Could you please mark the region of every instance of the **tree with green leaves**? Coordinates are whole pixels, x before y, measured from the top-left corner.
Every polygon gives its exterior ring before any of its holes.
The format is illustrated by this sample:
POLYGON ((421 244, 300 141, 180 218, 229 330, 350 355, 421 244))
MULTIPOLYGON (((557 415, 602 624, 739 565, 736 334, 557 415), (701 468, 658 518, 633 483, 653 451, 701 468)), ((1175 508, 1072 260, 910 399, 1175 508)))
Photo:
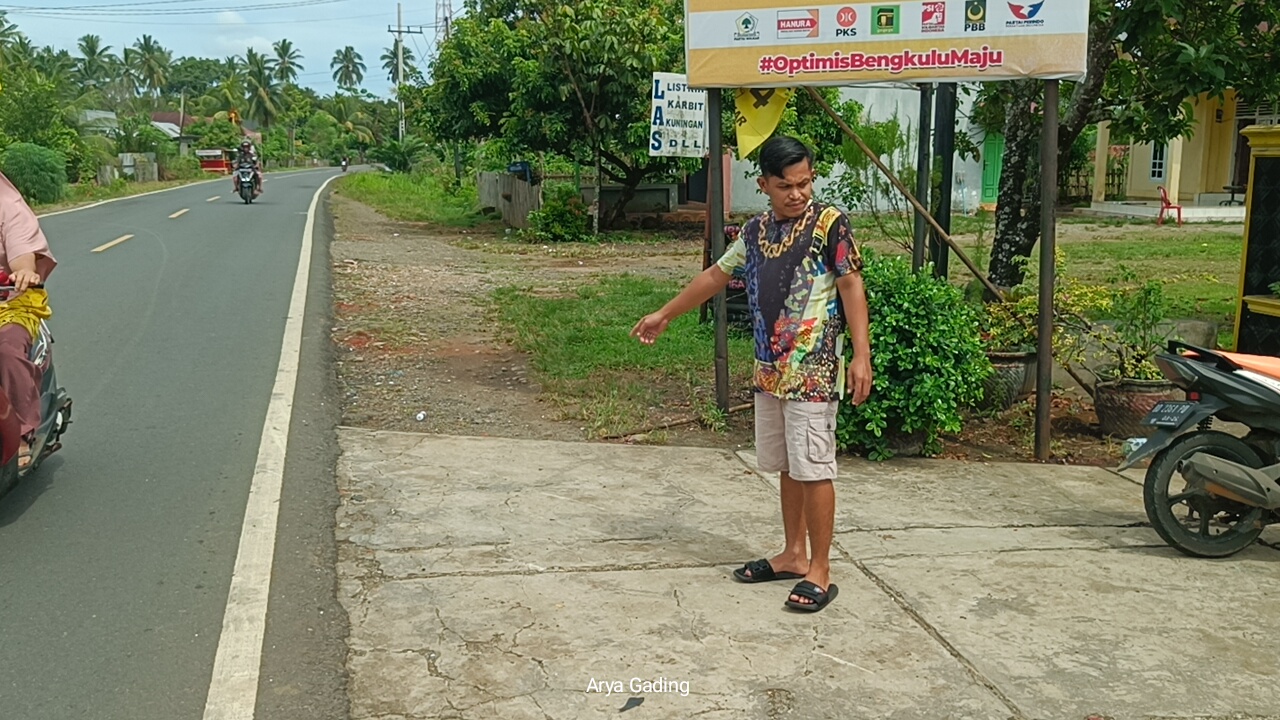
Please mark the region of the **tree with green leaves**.
POLYGON ((268 130, 279 114, 282 100, 280 83, 276 80, 273 60, 251 48, 246 51, 245 62, 248 95, 245 116, 254 120, 263 126, 264 131, 268 130))
MULTIPOLYGON (((383 63, 383 69, 387 72, 388 80, 394 84, 400 84, 401 80, 398 76, 399 67, 397 50, 403 45, 401 40, 395 39, 391 48, 386 48, 380 58, 383 63)), ((413 71, 416 58, 411 48, 403 46, 403 54, 406 76, 413 71)))
POLYGON ((76 62, 75 74, 78 82, 84 87, 98 87, 105 84, 111 77, 117 60, 111 52, 111 46, 103 44, 100 36, 93 34, 86 34, 79 39, 78 48, 80 55, 76 62))
MULTIPOLYGON (((1114 133, 1144 142, 1162 142, 1196 131, 1189 99, 1205 95, 1220 97, 1233 88, 1249 102, 1280 99, 1280 73, 1273 72, 1280 58, 1280 2, 1260 0, 1091 0, 1087 75, 1081 82, 1063 84, 1058 152, 1060 165, 1067 166, 1074 143, 1089 125, 1109 120, 1114 133)), ((985 84, 977 95, 974 120, 989 132, 1003 132, 1006 143, 990 268, 991 280, 998 285, 1012 288, 1024 279, 1023 263, 1039 240, 1040 217, 1039 148, 1043 118, 1042 83, 1035 80, 985 84)))
POLYGON ((144 34, 133 46, 134 53, 125 59, 127 64, 132 60, 130 67, 142 86, 151 92, 153 100, 158 100, 160 91, 164 86, 172 63, 171 53, 149 34, 144 34))
POLYGON ((355 89, 363 82, 366 66, 363 61, 363 57, 350 45, 336 52, 331 62, 332 77, 341 89, 350 91, 355 89))
POLYGON ((303 57, 300 51, 296 49, 291 41, 287 39, 281 39, 273 45, 275 56, 275 79, 287 85, 295 82, 299 73, 306 69, 301 63, 303 57))

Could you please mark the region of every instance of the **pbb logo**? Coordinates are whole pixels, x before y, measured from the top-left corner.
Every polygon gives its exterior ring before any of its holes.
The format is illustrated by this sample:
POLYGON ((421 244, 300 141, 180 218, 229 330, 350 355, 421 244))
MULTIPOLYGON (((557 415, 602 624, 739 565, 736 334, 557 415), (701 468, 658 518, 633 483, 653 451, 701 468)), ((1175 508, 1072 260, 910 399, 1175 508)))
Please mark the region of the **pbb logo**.
POLYGON ((987 12, 987 0, 967 0, 965 8, 965 19, 964 30, 967 32, 982 32, 986 30, 987 12))
POLYGON ((1037 18, 1047 0, 1041 0, 1038 2, 1023 4, 1012 2, 1007 2, 1009 8, 1015 19, 1006 22, 1006 27, 1044 26, 1044 20, 1037 18))

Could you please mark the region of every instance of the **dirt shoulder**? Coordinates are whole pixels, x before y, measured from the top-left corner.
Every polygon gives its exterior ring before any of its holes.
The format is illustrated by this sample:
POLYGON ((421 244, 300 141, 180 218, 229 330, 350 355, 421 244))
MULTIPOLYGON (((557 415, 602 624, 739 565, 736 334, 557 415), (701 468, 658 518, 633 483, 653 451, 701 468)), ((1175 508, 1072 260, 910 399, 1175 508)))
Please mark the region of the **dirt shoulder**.
MULTIPOLYGON (((458 230, 389 220, 367 206, 334 193, 332 201, 336 235, 331 247, 335 306, 333 336, 338 352, 338 372, 344 395, 343 424, 361 428, 463 435, 574 440, 589 438, 588 429, 575 419, 574 407, 543 391, 527 357, 504 339, 491 297, 496 288, 514 286, 553 294, 621 271, 663 278, 689 278, 697 271, 700 246, 694 241, 651 244, 551 247, 513 243, 496 229, 458 230)), ((629 441, 735 447, 749 438, 750 417, 732 416, 726 433, 712 432, 695 425, 650 433, 629 441)), ((650 425, 688 416, 693 410, 675 403, 670 407, 654 407, 650 425)))

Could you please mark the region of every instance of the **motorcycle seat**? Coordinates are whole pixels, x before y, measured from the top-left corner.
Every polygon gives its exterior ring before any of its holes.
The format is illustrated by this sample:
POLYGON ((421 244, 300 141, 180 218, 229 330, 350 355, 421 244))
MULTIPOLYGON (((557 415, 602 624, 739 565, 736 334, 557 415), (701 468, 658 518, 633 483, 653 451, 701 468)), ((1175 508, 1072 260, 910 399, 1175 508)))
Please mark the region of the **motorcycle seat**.
POLYGON ((1240 367, 1266 376, 1280 380, 1280 358, 1274 357, 1224 352, 1218 353, 1240 367))

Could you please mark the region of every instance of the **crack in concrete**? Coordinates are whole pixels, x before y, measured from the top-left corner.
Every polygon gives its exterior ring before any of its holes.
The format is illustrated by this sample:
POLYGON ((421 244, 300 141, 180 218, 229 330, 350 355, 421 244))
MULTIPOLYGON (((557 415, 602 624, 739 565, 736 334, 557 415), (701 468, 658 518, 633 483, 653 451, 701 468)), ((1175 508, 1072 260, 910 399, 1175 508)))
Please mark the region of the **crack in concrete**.
POLYGON ((992 525, 935 524, 931 525, 909 525, 886 527, 857 527, 850 529, 837 531, 835 535, 876 532, 887 532, 921 530, 985 530, 1018 529, 1110 529, 1148 528, 1152 525, 1146 521, 1136 521, 1127 523, 1105 524, 1084 523, 1072 524, 1055 524, 1023 523, 992 525))
POLYGON ((840 552, 897 605, 950 655, 958 662, 972 679, 983 687, 1005 706, 1012 714, 1009 720, 1030 720, 1029 716, 1006 694, 954 645, 943 636, 941 632, 922 616, 899 591, 869 569, 861 562, 853 559, 840 547, 840 552))
POLYGON ((481 571, 470 570, 433 573, 417 573, 394 578, 398 580, 421 580, 457 577, 515 577, 553 574, 582 574, 620 572, 636 572, 658 570, 703 569, 739 565, 738 560, 726 560, 708 563, 692 562, 654 562, 607 565, 598 565, 570 568, 555 566, 543 568, 532 568, 505 570, 481 571))

